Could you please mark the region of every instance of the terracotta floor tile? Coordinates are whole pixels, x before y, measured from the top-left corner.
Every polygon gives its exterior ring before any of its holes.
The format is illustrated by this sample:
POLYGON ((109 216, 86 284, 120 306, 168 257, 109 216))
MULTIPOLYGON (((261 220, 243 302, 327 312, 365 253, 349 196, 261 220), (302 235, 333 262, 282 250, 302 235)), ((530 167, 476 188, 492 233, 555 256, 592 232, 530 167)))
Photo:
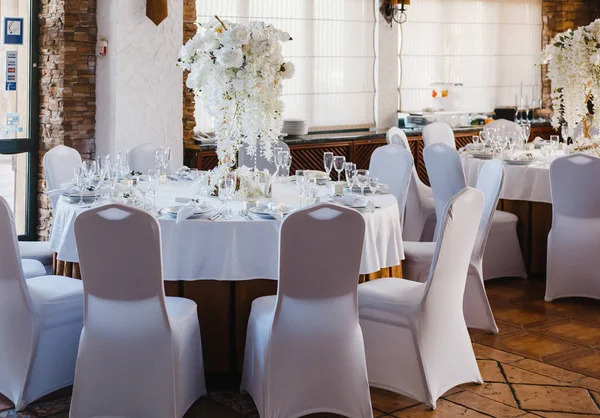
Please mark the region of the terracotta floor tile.
POLYGON ((474 393, 465 391, 451 396, 446 399, 474 410, 500 418, 511 418, 523 415, 525 412, 514 407, 509 406, 501 402, 498 402, 487 397, 481 396, 474 393))
POLYGON ((394 417, 405 418, 447 418, 454 417, 477 418, 482 418, 487 416, 475 411, 442 399, 438 400, 436 409, 432 411, 430 407, 424 405, 420 405, 392 414, 394 417))
POLYGON ((514 363, 514 366, 564 382, 572 382, 581 379, 586 376, 581 374, 568 371, 561 368, 550 365, 531 359, 525 359, 514 363))
POLYGON ((532 335, 525 332, 517 335, 509 335, 498 340, 493 344, 495 348, 501 349, 510 352, 537 359, 552 355, 557 355, 575 350, 580 347, 559 339, 537 335, 532 335))
POLYGON ((485 382, 505 382, 504 377, 500 369, 497 361, 493 360, 477 360, 478 365, 483 378, 485 382))
POLYGON ((463 387, 467 392, 474 393, 478 395, 504 404, 516 408, 518 407, 511 390, 508 384, 502 383, 484 383, 483 385, 475 384, 464 385, 463 387))
POLYGON ((507 363, 515 362, 519 360, 523 359, 523 357, 490 347, 482 345, 478 343, 474 343, 473 346, 475 353, 477 359, 491 359, 507 363))
POLYGON ((600 380, 595 378, 587 377, 583 378, 583 379, 573 382, 573 385, 581 387, 592 390, 598 392, 600 392, 600 380))
POLYGON ((592 346, 596 346, 600 341, 600 326, 596 326, 584 323, 574 320, 565 320, 558 322, 544 325, 535 328, 535 331, 543 334, 557 337, 580 344, 592 346))
POLYGON ((0 395, 0 411, 7 410, 5 409, 10 409, 14 407, 13 403, 1 394, 0 395))
POLYGON ((582 355, 569 358, 564 358, 554 359, 551 361, 554 365, 568 369, 591 377, 600 378, 600 352, 596 351, 590 351, 582 355))
POLYGON ((541 324, 549 321, 550 317, 541 310, 527 310, 516 306, 512 305, 505 305, 494 309, 494 317, 497 319, 512 325, 521 326, 533 324, 541 324))
POLYGON ((502 364, 501 367, 505 375, 508 382, 512 384, 516 383, 519 384, 547 385, 552 386, 571 386, 572 384, 565 382, 520 368, 513 365, 506 364, 502 364))
POLYGON ((538 416, 540 416, 546 418, 597 418, 598 416, 599 415, 581 414, 562 413, 558 412, 550 412, 532 411, 538 416))
POLYGON ((590 396, 587 390, 574 387, 565 387, 545 386, 514 384, 512 386, 515 392, 517 400, 523 409, 556 412, 565 412, 595 414, 600 414, 599 410, 590 396))
POLYGON ((373 408, 388 414, 410 406, 419 404, 419 402, 408 397, 378 388, 371 387, 370 390, 373 408))

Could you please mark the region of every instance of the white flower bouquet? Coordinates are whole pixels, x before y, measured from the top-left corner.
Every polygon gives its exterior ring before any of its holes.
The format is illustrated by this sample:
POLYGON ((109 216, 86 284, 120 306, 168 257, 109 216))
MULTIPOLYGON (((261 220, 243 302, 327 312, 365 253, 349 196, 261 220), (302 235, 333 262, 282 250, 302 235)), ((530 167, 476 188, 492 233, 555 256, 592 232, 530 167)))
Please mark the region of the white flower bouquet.
POLYGON ((294 65, 284 60, 281 43, 292 40, 289 34, 263 22, 234 23, 215 18, 200 25, 197 34, 181 48, 178 65, 189 72, 187 80, 187 87, 194 90, 202 100, 205 109, 214 119, 215 134, 217 139, 217 152, 220 164, 234 165, 238 149, 242 143, 249 155, 256 155, 258 140, 261 144, 260 151, 269 161, 273 155, 273 145, 278 139, 283 123, 282 80, 292 78, 295 71, 294 65))
POLYGON ((573 136, 576 126, 582 125, 582 133, 585 138, 590 138, 590 129, 594 122, 588 108, 588 103, 600 104, 600 20, 595 20, 590 25, 558 34, 544 50, 542 64, 548 64, 548 71, 547 76, 552 84, 552 95, 553 111, 552 124, 557 130, 563 121, 567 123, 569 136, 573 136))

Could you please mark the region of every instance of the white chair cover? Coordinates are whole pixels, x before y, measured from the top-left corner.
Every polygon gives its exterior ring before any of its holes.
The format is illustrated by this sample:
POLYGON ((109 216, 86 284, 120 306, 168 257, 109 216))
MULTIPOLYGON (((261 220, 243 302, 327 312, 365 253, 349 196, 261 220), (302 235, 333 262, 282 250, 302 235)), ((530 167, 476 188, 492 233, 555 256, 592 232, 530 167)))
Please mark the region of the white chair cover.
POLYGON ((493 121, 489 123, 484 126, 484 132, 491 128, 498 128, 503 131, 504 134, 513 133, 518 133, 522 130, 519 125, 513 121, 508 120, 504 119, 499 119, 493 121))
POLYGON ((370 385, 379 387, 409 396, 435 408, 437 399, 452 387, 468 382, 483 382, 477 364, 463 315, 463 298, 468 268, 481 217, 484 200, 482 193, 473 189, 465 189, 450 199, 437 232, 438 239, 428 280, 424 284, 393 278, 376 280, 364 283, 359 286, 360 323, 364 334, 370 385))
POLYGON ((83 318, 83 291, 81 281, 59 276, 45 276, 24 280, 13 215, 6 201, 0 196, 0 279, 0 340, 2 344, 0 351, 0 392, 14 403, 17 410, 22 410, 31 402, 58 389, 69 386, 73 383, 76 356, 83 318))
POLYGON ((41 262, 45 266, 52 266, 53 258, 53 253, 50 247, 49 242, 45 241, 19 241, 19 249, 22 259, 26 259, 35 260, 41 262))
POLYGON ((280 276, 277 296, 259 298, 253 301, 247 333, 241 390, 251 394, 262 418, 292 418, 319 412, 327 412, 355 418, 372 416, 362 333, 358 322, 357 283, 365 226, 363 217, 354 210, 330 204, 322 204, 294 212, 283 221, 280 233, 280 276), (315 241, 315 235, 323 238, 315 241), (331 238, 337 243, 331 246, 331 238))
POLYGON ((424 145, 424 147, 437 143, 442 143, 456 149, 456 145, 454 133, 451 127, 447 123, 443 122, 433 122, 433 123, 426 125, 423 130, 422 134, 424 145))
MULTIPOLYGON (((430 187, 423 183, 418 174, 416 166, 413 158, 413 173, 410 180, 407 199, 405 207, 403 229, 403 239, 407 241, 432 241, 436 222, 435 208, 432 191, 430 187)), ((396 128, 391 128, 386 135, 388 144, 395 143, 402 146, 412 154, 407 137, 403 130, 396 128)))
POLYGON ((387 145, 393 144, 400 145, 406 148, 410 151, 408 143, 408 139, 405 132, 401 129, 397 127, 391 127, 386 134, 387 145))
MULTIPOLYGON (((78 151, 72 148, 62 145, 58 145, 50 150, 45 154, 43 159, 44 173, 48 190, 55 190, 60 188, 62 184, 70 182, 74 177, 74 169, 82 165, 82 160, 78 151)), ((56 205, 60 196, 56 195, 51 198, 52 208, 56 208, 56 205)))
POLYGON ((27 279, 35 277, 44 276, 46 275, 46 267, 40 262, 36 260, 28 259, 22 259, 21 261, 23 273, 24 278, 27 279))
MULTIPOLYGON (((274 156, 272 161, 268 161, 258 150, 258 154, 256 156, 256 168, 261 171, 268 169, 271 174, 273 174, 277 171, 277 167, 275 163, 274 156)), ((246 166, 251 168, 255 167, 255 156, 251 156, 247 154, 243 144, 238 151, 238 166, 246 166)), ((281 147, 285 151, 290 151, 288 144, 281 140, 280 139, 274 147, 281 147)))
MULTIPOLYGON (((518 220, 517 216, 511 213, 495 210, 492 225, 485 248, 483 267, 484 280, 502 277, 514 277, 527 278, 527 273, 517 234, 517 226, 518 220)), ((424 148, 424 158, 434 193, 436 211, 438 215, 450 197, 466 186, 466 182, 459 155, 456 150, 444 144, 434 144, 424 148)))
POLYGON ((159 147, 151 143, 144 143, 131 149, 128 153, 128 161, 130 169, 136 171, 140 172, 143 174, 147 174, 149 170, 156 168, 155 155, 159 147))
MULTIPOLYGON (((476 188, 484 194, 485 201, 482 218, 480 223, 474 248, 470 263, 465 293, 464 304, 465 319, 468 327, 487 330, 497 333, 498 329, 488 300, 483 281, 483 260, 486 243, 492 223, 494 212, 498 202, 504 179, 504 166, 497 160, 492 160, 485 163, 480 172, 476 188)), ((427 279, 434 253, 435 247, 434 243, 405 243, 408 248, 405 253, 406 258, 403 262, 403 274, 405 278, 425 283, 427 279)), ((459 168, 452 162, 445 160, 449 167, 438 171, 438 175, 442 175, 459 168)))
POLYGON ((600 176, 600 159, 582 154, 573 154, 553 161, 550 167, 550 173, 553 207, 553 216, 552 227, 548 237, 547 279, 545 299, 549 302, 557 298, 570 297, 583 297, 600 299, 600 277, 598 273, 599 263, 597 258, 600 250, 600 190, 595 182, 600 176))
POLYGON ((79 418, 112 417, 181 418, 195 400, 206 393, 203 368, 201 343, 196 304, 191 300, 180 298, 165 298, 162 271, 159 224, 152 215, 134 208, 112 204, 89 210, 81 214, 76 221, 75 230, 85 292, 85 313, 71 406, 71 416, 79 418))
POLYGON ((389 185, 390 189, 389 192, 397 199, 400 215, 400 224, 404 226, 404 216, 409 184, 412 175, 413 161, 412 154, 403 147, 399 145, 387 145, 378 148, 374 151, 371 157, 369 169, 371 178, 377 178, 379 182, 389 185))

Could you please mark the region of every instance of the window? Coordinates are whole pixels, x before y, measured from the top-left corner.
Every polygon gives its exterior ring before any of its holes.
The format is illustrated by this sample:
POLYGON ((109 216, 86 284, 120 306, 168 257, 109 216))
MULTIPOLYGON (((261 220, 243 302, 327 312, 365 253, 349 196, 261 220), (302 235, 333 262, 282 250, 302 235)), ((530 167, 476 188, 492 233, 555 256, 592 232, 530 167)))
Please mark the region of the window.
POLYGON ((514 106, 522 93, 529 105, 541 96, 541 78, 540 69, 536 64, 540 57, 542 38, 542 0, 417 0, 412 2, 408 11, 408 20, 401 28, 401 69, 400 80, 401 110, 414 111, 433 106, 431 82, 462 83, 460 109, 470 111, 491 111, 497 106, 514 106))
MULTIPOLYGON (((284 54, 287 60, 294 62, 296 69, 295 78, 285 81, 284 94, 285 109, 284 118, 305 118, 311 127, 373 125, 374 121, 375 9, 373 0, 197 0, 198 19, 203 22, 216 15, 224 19, 235 21, 246 20, 264 20, 289 33, 295 41, 284 44, 284 54)), ((212 131, 210 118, 203 112, 201 103, 196 104, 197 130, 212 131)))

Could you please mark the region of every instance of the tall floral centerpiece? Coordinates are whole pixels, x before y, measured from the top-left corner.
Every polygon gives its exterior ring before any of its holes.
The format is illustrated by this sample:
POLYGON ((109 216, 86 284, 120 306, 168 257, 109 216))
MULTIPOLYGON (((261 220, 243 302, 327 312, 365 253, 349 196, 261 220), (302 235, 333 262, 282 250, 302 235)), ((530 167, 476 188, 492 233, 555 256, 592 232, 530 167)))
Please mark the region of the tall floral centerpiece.
POLYGON ((552 100, 554 113, 552 119, 552 124, 557 130, 564 121, 568 127, 568 133, 572 137, 577 126, 581 125, 581 131, 584 139, 591 140, 590 129, 595 123, 593 115, 589 111, 589 103, 596 109, 596 104, 600 104, 600 19, 587 26, 581 27, 558 34, 544 50, 542 64, 548 64, 548 71, 547 75, 552 85, 552 100))
POLYGON ((282 81, 293 76, 295 70, 293 64, 285 61, 282 52, 282 43, 292 40, 289 34, 263 22, 233 23, 216 17, 199 26, 197 34, 181 48, 178 65, 189 72, 187 80, 187 87, 193 89, 201 99, 205 110, 214 118, 214 126, 217 143, 217 153, 220 166, 231 166, 235 163, 238 149, 243 143, 248 154, 253 155, 259 152, 270 161, 273 155, 273 145, 278 139, 283 123, 282 81), (256 146, 260 142, 260 152, 256 146))

